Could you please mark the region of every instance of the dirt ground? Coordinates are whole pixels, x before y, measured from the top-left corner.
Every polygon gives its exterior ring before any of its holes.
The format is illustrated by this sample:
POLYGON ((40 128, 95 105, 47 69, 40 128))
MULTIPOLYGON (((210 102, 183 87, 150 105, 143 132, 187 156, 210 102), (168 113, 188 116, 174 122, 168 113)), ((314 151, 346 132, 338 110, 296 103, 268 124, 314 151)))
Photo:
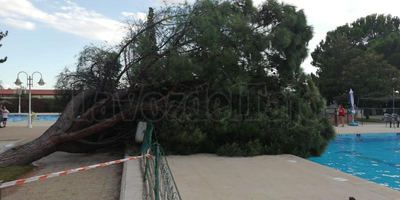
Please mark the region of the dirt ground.
MULTIPOLYGON (((91 171, 80 172, 66 176, 52 178, 47 180, 29 183, 22 186, 18 186, 4 189, 2 191, 2 200, 72 200, 115 200, 119 199, 120 186, 122 169, 122 165, 113 165, 107 167, 89 170, 91 171)), ((99 162, 103 162, 121 158, 121 155, 113 155, 109 153, 89 154, 72 154, 57 152, 34 163, 38 168, 23 177, 29 177, 68 169, 95 164, 99 162)))
MULTIPOLYGON (((120 164, 78 173, 53 178, 43 181, 28 183, 22 186, 7 188, 2 190, 1 200, 115 200, 119 199, 122 169, 122 165, 120 164)), ((73 154, 57 152, 35 162, 34 165, 39 166, 35 170, 23 176, 23 178, 55 172, 99 163, 119 159, 123 156, 115 153, 79 154, 73 154)), ((3 143, 18 141, 19 144, 27 142, 41 135, 52 123, 36 123, 32 129, 27 129, 25 123, 10 123, 8 128, 0 128, 0 141, 3 143)))
POLYGON ((0 128, 0 141, 18 141, 22 142, 22 141, 26 142, 38 137, 47 130, 48 126, 37 126, 30 129, 25 127, 15 126, 9 125, 11 126, 9 126, 5 128, 0 128))

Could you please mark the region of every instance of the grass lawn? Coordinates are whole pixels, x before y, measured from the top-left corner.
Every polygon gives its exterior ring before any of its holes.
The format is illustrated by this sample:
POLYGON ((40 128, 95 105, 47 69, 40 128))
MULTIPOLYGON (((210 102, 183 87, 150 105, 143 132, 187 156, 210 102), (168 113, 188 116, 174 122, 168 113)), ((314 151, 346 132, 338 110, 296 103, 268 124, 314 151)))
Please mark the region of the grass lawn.
POLYGON ((24 166, 16 166, 4 167, 0 167, 0 180, 7 181, 11 181, 17 179, 22 175, 34 169, 35 167, 32 165, 28 165, 24 166))

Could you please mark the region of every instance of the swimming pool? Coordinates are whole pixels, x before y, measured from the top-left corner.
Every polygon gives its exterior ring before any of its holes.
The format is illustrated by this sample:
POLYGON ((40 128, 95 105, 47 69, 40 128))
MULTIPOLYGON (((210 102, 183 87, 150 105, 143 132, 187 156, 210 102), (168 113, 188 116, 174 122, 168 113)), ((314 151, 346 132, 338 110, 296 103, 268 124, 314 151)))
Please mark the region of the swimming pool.
MULTIPOLYGON (((50 122, 54 122, 58 119, 60 115, 58 114, 52 114, 38 113, 40 114, 36 114, 36 116, 34 119, 34 121, 41 121, 50 122)), ((16 122, 27 121, 28 119, 28 115, 26 114, 9 114, 8 121, 11 122, 16 122)))
POLYGON ((360 137, 354 134, 342 135, 337 135, 336 139, 329 144, 324 154, 320 157, 313 157, 308 160, 310 160, 339 170, 377 183, 400 191, 400 134, 391 133, 389 134, 362 134, 360 137))

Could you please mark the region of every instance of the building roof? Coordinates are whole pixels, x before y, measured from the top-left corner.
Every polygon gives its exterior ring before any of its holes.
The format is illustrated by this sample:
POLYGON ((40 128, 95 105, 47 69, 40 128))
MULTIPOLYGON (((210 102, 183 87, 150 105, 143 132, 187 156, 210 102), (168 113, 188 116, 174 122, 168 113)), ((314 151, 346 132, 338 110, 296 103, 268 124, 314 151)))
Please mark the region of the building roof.
MULTIPOLYGON (((32 95, 40 95, 55 96, 57 94, 58 90, 32 90, 32 95)), ((13 89, 0 89, 0 96, 8 96, 17 94, 17 90, 13 89)))

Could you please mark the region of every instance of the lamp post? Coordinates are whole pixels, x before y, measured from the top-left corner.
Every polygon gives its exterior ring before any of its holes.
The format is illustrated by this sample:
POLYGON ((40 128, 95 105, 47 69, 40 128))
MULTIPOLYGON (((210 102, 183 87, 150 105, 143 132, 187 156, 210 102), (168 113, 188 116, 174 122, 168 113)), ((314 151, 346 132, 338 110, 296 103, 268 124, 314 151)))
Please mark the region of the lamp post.
POLYGON ((395 112, 395 94, 399 94, 399 91, 394 89, 393 87, 392 89, 392 93, 393 91, 392 98, 392 106, 393 107, 392 110, 393 108, 392 113, 393 115, 395 112))
POLYGON ((27 83, 29 94, 29 105, 28 122, 28 128, 32 128, 32 111, 31 106, 32 92, 31 90, 33 86, 33 78, 35 74, 39 74, 40 75, 40 79, 38 83, 41 86, 45 84, 45 83, 42 78, 42 74, 39 72, 38 71, 34 72, 30 75, 27 73, 23 71, 20 71, 17 75, 17 79, 16 79, 15 83, 17 86, 21 86, 22 84, 21 79, 20 81, 19 76, 21 73, 26 75, 27 79, 27 83))
POLYGON ((19 87, 16 91, 16 93, 18 96, 19 97, 18 102, 18 113, 21 114, 21 96, 24 92, 24 88, 23 87, 19 87))

